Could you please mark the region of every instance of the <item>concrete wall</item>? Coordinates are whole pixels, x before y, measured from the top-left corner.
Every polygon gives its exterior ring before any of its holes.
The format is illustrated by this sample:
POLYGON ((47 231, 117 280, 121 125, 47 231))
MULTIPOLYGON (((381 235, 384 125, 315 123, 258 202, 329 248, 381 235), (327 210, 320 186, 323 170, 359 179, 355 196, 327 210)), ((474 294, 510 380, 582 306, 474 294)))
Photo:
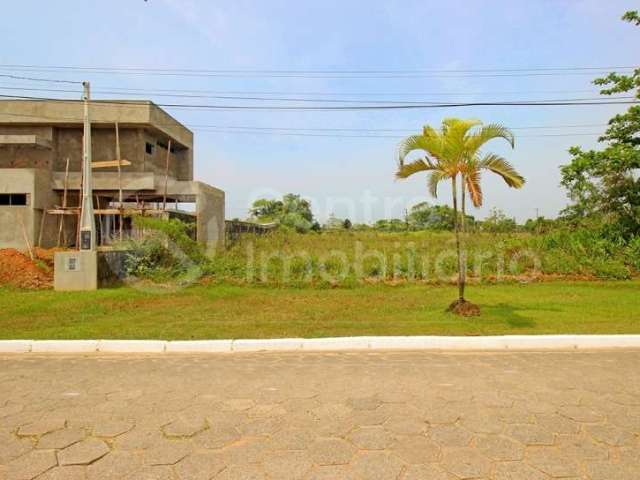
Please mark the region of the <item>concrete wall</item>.
MULTIPOLYGON (((53 192, 49 189, 50 179, 50 171, 43 169, 0 169, 0 193, 26 193, 28 197, 28 206, 0 206, 0 248, 16 248, 24 251, 27 247, 24 239, 23 228, 32 247, 36 245, 38 239, 43 211, 51 203, 53 192)), ((49 225, 45 224, 44 238, 49 237, 55 226, 51 221, 49 225)))
POLYGON ((207 252, 211 254, 224 245, 225 236, 224 232, 225 224, 225 195, 223 191, 200 182, 193 182, 196 193, 197 237, 198 241, 206 244, 207 252))
MULTIPOLYGON (((0 144, 0 168, 38 168, 51 169, 55 152, 50 148, 44 148, 25 145, 4 145, 0 144)), ((35 135, 48 141, 51 142, 52 138, 53 128, 42 126, 22 126, 0 125, 0 135, 35 135)))

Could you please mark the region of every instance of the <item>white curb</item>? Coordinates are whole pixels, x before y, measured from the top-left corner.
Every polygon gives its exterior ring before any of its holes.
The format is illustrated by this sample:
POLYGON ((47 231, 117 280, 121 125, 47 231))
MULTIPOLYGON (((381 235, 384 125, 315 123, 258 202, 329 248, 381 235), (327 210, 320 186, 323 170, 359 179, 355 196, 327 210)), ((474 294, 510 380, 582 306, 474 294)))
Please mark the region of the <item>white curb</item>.
POLYGON ((232 351, 232 340, 196 340, 192 341, 170 341, 166 342, 166 353, 224 353, 232 351))
POLYGON ((86 353, 97 352, 99 343, 97 340, 40 340, 32 342, 31 351, 35 353, 86 353))
POLYGON ((332 338, 323 338, 305 339, 302 345, 302 350, 315 351, 326 351, 349 350, 362 350, 370 348, 370 341, 371 337, 336 337, 332 338))
POLYGON ((308 340, 301 338, 284 338, 282 339, 242 339, 234 340, 232 344, 233 351, 242 352, 271 351, 282 351, 301 350, 303 347, 303 343, 308 340))
POLYGON ((146 340, 99 340, 98 352, 111 353, 161 353, 165 351, 166 341, 146 340))
POLYGON ((317 338, 310 339, 296 338, 269 339, 207 340, 182 341, 138 340, 0 340, 0 353, 201 353, 312 351, 414 350, 423 351, 499 351, 554 350, 640 348, 640 335, 508 335, 504 336, 389 336, 317 338))
POLYGON ((2 340, 0 343, 0 353, 24 353, 31 351, 32 340, 2 340))

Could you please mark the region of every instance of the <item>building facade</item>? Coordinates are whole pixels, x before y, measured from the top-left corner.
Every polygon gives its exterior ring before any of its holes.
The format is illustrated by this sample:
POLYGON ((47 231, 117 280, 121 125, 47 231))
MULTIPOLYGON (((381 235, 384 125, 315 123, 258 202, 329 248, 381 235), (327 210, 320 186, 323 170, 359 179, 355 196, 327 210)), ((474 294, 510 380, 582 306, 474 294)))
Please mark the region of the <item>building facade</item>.
MULTIPOLYGON (((93 190, 99 245, 108 245, 124 231, 130 235, 133 216, 141 214, 180 218, 195 224, 195 237, 211 251, 224 243, 225 196, 223 191, 193 179, 193 133, 152 102, 144 101, 92 101, 90 109, 92 132, 93 190)), ((0 248, 10 247, 24 249, 27 245, 47 247, 59 246, 74 247, 77 241, 77 220, 81 190, 83 126, 83 105, 81 101, 31 100, 0 100, 0 248)))

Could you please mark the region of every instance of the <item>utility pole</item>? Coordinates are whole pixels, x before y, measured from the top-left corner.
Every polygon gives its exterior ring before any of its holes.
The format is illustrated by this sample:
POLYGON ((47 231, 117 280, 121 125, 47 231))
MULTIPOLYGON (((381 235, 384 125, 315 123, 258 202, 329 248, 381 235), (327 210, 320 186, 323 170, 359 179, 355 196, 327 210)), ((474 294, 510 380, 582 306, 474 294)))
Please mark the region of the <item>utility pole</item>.
POLYGON ((90 83, 85 81, 83 85, 84 121, 83 144, 83 168, 82 191, 82 199, 80 221, 80 250, 91 251, 96 251, 96 240, 95 223, 92 194, 92 153, 90 108, 90 83))
POLYGON ((92 193, 92 173, 90 101, 90 82, 83 82, 83 94, 82 98, 84 109, 84 118, 82 164, 82 191, 79 222, 79 251, 67 251, 55 252, 54 259, 54 290, 96 290, 98 286, 98 268, 95 223, 92 193))

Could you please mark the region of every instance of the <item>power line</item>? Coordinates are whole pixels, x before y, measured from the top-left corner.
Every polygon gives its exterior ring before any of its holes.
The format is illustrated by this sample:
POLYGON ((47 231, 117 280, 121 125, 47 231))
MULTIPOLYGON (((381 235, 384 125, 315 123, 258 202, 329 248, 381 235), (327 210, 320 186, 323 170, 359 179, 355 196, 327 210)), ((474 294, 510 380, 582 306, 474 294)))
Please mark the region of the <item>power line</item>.
POLYGON ((10 69, 15 71, 40 72, 84 72, 98 74, 200 77, 258 78, 421 78, 462 78, 471 76, 475 78, 496 77, 554 76, 563 75, 592 75, 597 72, 601 74, 613 70, 621 70, 628 71, 633 70, 636 66, 574 67, 543 67, 483 69, 416 69, 412 70, 390 69, 363 69, 357 70, 319 69, 313 70, 277 69, 252 70, 248 69, 240 70, 186 69, 153 68, 139 67, 94 67, 72 66, 20 65, 2 64, 0 69, 10 69))
MULTIPOLYGON (((344 103, 369 104, 405 104, 410 105, 420 103, 431 103, 430 101, 424 100, 415 100, 411 101, 403 100, 382 100, 360 99, 328 99, 322 98, 318 99, 310 98, 293 98, 289 97, 285 98, 270 98, 250 96, 200 95, 158 94, 153 95, 158 96, 185 98, 206 98, 222 100, 263 101, 299 102, 304 103, 336 103, 340 104, 344 103)), ((32 91, 54 93, 76 93, 76 90, 45 88, 19 87, 12 87, 0 86, 0 90, 21 91, 32 91)), ((103 90, 92 90, 94 94, 138 95, 143 95, 140 93, 131 93, 103 90)), ((636 98, 631 96, 619 96, 611 98, 626 99, 636 98)), ((593 98, 587 99, 578 99, 581 100, 596 100, 593 98)), ((432 102, 436 104, 441 102, 432 102)))
MULTIPOLYGON (((569 106, 635 104, 640 103, 635 97, 618 97, 620 101, 596 98, 585 98, 542 100, 505 101, 459 102, 423 102, 412 104, 375 105, 343 106, 293 106, 233 105, 189 104, 167 103, 154 103, 158 106, 171 108, 206 109, 221 111, 248 110, 281 111, 355 111, 378 110, 398 110, 444 108, 489 106, 569 106)), ((92 102, 93 106, 123 105, 128 106, 138 105, 147 106, 151 102, 143 102, 132 100, 99 100, 92 102)), ((77 100, 25 96, 21 95, 0 95, 0 97, 36 101, 69 102, 77 104, 77 100)))
POLYGON ((40 78, 21 76, 10 74, 0 74, 0 77, 20 80, 24 80, 40 82, 60 83, 71 84, 82 84, 82 81, 74 81, 58 79, 40 78))
MULTIPOLYGON (((279 132, 257 131, 244 130, 240 131, 236 130, 212 129, 196 129, 196 130, 202 133, 236 134, 255 135, 286 136, 313 137, 336 138, 362 138, 385 139, 392 139, 399 140, 403 135, 380 135, 328 134, 300 132, 279 132)), ((589 133, 577 133, 555 134, 543 134, 521 135, 517 136, 516 139, 525 138, 561 137, 572 137, 591 136, 593 137, 602 135, 602 133, 591 132, 589 133)))
MULTIPOLYGON (((273 131, 277 133, 278 131, 309 132, 321 131, 326 132, 397 132, 407 134, 415 133, 420 131, 420 127, 409 127, 401 129, 359 128, 346 128, 308 127, 309 128, 295 127, 271 127, 226 125, 194 124, 185 124, 186 128, 204 131, 208 131, 205 129, 212 129, 229 130, 229 133, 233 133, 233 130, 240 130, 273 131)), ((566 124, 564 125, 549 125, 517 126, 507 127, 513 130, 546 129, 577 128, 604 127, 609 124, 566 124)), ((80 121, 81 117, 35 115, 31 114, 24 114, 9 112, 0 112, 0 115, 12 116, 24 118, 43 118, 53 120, 67 120, 80 121)), ((154 125, 162 126, 175 125, 175 123, 155 123, 154 125)))

